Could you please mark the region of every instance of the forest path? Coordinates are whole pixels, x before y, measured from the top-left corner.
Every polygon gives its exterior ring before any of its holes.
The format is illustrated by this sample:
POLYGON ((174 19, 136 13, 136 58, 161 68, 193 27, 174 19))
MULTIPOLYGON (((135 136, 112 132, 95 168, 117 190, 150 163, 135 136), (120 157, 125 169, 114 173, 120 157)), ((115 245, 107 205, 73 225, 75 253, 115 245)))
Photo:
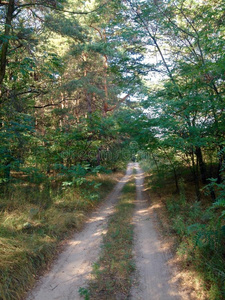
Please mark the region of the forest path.
POLYGON ((90 274, 92 270, 92 264, 97 261, 101 249, 100 247, 102 240, 102 234, 106 231, 108 218, 113 213, 115 205, 116 204, 120 193, 123 187, 129 180, 133 171, 134 163, 129 163, 127 169, 126 174, 118 183, 102 205, 93 213, 83 229, 80 233, 76 233, 69 243, 66 249, 61 253, 49 272, 38 281, 37 285, 30 293, 27 298, 27 300, 77 300, 82 299, 79 294, 79 288, 84 287, 90 277, 90 274))
POLYGON ((84 298, 79 295, 79 288, 85 286, 90 278, 93 263, 97 261, 101 250, 102 236, 107 230, 108 219, 112 215, 123 186, 130 180, 134 167, 136 170, 135 180, 136 184, 136 192, 135 211, 133 220, 135 237, 134 238, 134 257, 137 271, 134 280, 136 282, 132 287, 129 299, 134 300, 182 300, 190 299, 179 293, 177 287, 171 281, 171 271, 168 263, 170 256, 168 252, 163 246, 154 225, 154 215, 144 193, 144 173, 140 168, 138 163, 129 163, 126 174, 118 183, 102 205, 94 212, 86 223, 84 229, 79 233, 75 233, 74 237, 70 240, 67 247, 59 256, 48 273, 40 278, 36 286, 28 295, 27 300, 79 300, 84 298))
POLYGON ((157 233, 154 223, 155 218, 144 192, 144 173, 140 168, 138 163, 135 164, 136 174, 135 178, 136 184, 136 196, 134 220, 133 219, 134 227, 134 256, 136 268, 136 276, 137 283, 133 285, 129 299, 134 300, 167 300, 188 299, 185 295, 181 295, 176 286, 172 282, 172 273, 168 264, 169 259, 171 258, 170 255, 163 245, 157 233))

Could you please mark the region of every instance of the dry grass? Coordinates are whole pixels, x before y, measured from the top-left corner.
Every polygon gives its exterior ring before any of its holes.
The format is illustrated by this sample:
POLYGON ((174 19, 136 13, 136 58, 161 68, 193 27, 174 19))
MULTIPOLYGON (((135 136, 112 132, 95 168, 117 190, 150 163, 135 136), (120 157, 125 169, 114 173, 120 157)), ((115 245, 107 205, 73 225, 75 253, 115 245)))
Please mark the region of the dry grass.
POLYGON ((122 173, 114 174, 102 174, 89 180, 95 179, 96 183, 102 183, 99 188, 81 186, 80 188, 71 188, 58 192, 53 190, 41 191, 37 188, 26 186, 24 190, 21 186, 13 186, 13 190, 9 191, 8 198, 1 198, 0 227, 0 299, 6 300, 21 299, 25 292, 34 282, 37 275, 52 262, 59 248, 62 239, 68 238, 74 230, 80 230, 89 212, 94 209, 103 198, 111 191, 113 187, 122 176, 122 173))

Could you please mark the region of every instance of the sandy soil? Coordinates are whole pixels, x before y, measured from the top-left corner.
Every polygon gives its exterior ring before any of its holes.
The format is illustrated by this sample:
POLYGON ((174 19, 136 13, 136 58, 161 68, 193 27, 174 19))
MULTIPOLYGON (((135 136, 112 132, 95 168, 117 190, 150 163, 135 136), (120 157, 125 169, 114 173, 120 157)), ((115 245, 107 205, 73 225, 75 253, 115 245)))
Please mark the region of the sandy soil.
POLYGON ((84 287, 90 276, 92 269, 92 264, 97 261, 101 248, 102 236, 106 231, 108 218, 112 214, 119 195, 123 187, 130 177, 133 171, 133 165, 132 163, 128 165, 126 175, 118 183, 102 205, 91 215, 82 232, 76 233, 69 243, 66 249, 58 257, 49 273, 42 277, 38 282, 35 288, 29 293, 27 300, 75 300, 84 299, 79 296, 79 288, 84 287))
POLYGON ((135 233, 134 242, 135 245, 134 250, 134 255, 137 271, 134 280, 134 284, 131 290, 130 300, 163 300, 188 299, 184 293, 181 293, 176 285, 173 281, 173 272, 169 264, 171 256, 168 250, 163 245, 157 233, 157 231, 154 225, 154 216, 150 209, 149 203, 143 191, 144 175, 137 162, 135 165, 137 175, 136 176, 136 189, 137 195, 136 202, 136 206, 134 218, 135 233))
POLYGON ((157 233, 154 214, 143 191, 144 173, 140 168, 138 163, 129 163, 126 175, 121 179, 102 205, 91 215, 82 232, 76 233, 69 243, 66 249, 61 253, 49 272, 39 280, 36 286, 28 295, 27 300, 75 300, 84 299, 79 296, 79 288, 84 287, 88 282, 92 269, 92 264, 97 261, 101 250, 102 236, 107 231, 107 223, 110 215, 114 212, 114 208, 123 186, 129 181, 134 167, 136 170, 136 189, 137 193, 136 206, 133 222, 135 226, 134 249, 134 256, 137 270, 134 279, 129 299, 134 300, 181 300, 191 299, 179 290, 174 279, 175 275, 169 263, 171 256, 168 250, 163 244, 157 233))

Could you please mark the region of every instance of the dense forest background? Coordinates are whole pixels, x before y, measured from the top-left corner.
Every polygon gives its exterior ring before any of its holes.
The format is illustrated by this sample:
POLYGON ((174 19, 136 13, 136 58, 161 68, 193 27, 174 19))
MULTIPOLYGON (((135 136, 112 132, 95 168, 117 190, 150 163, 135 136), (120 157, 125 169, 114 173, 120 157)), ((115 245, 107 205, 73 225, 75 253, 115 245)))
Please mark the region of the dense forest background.
MULTIPOLYGON (((128 161, 136 159, 142 162, 143 168, 151 173, 151 185, 160 189, 168 179, 170 187, 180 198, 176 201, 170 199, 167 205, 174 227, 190 257, 198 262, 202 256, 207 258, 199 263, 199 270, 204 270, 206 289, 210 291, 211 299, 222 299, 225 293, 224 282, 225 187, 224 176, 225 134, 225 48, 225 4, 223 0, 151 0, 91 0, 87 1, 73 0, 7 0, 0 2, 0 163, 1 215, 3 236, 8 236, 8 240, 4 240, 4 247, 9 247, 10 234, 21 226, 22 230, 31 228, 33 223, 27 220, 49 208, 59 193, 65 193, 74 188, 79 189, 88 184, 89 195, 83 194, 85 199, 96 201, 100 184, 95 177, 99 174, 122 170, 128 161), (185 196, 185 190, 193 191, 190 199, 185 196), (17 217, 8 216, 16 211, 17 217), (26 205, 29 212, 24 212, 26 205)), ((9 299, 15 283, 4 279, 5 299, 9 299)))

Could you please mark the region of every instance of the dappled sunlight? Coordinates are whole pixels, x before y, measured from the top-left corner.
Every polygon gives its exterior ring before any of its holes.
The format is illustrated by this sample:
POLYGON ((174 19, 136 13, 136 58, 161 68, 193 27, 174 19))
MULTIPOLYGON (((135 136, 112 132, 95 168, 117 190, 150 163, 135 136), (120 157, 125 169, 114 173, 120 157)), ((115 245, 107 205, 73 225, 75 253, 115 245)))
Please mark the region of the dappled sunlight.
POLYGON ((203 284, 204 286, 203 278, 200 277, 197 271, 192 268, 191 269, 187 268, 186 269, 183 267, 184 261, 183 262, 183 257, 177 255, 169 259, 168 263, 172 270, 173 270, 171 279, 171 283, 180 287, 181 292, 182 296, 184 293, 184 299, 196 299, 203 300, 208 299, 206 289, 204 292, 202 289, 203 284))
MULTIPOLYGON (((155 228, 154 208, 149 203, 144 192, 145 189, 144 184, 144 173, 136 163, 136 169, 137 173, 135 175, 137 194, 136 205, 136 209, 133 222, 135 226, 135 244, 134 255, 138 273, 139 275, 139 285, 133 287, 131 293, 131 300, 142 299, 155 299, 159 300, 163 299, 168 300, 177 299, 178 291, 172 283, 169 267, 169 262, 168 245, 163 244, 155 228)), ((155 209, 157 205, 154 204, 155 209)))
POLYGON ((135 178, 139 179, 143 179, 145 173, 143 172, 139 172, 141 173, 135 174, 135 178))
POLYGON ((96 217, 94 218, 93 218, 87 221, 87 223, 92 223, 96 222, 101 221, 105 218, 103 217, 96 217))
POLYGON ((129 167, 127 173, 130 175, 125 175, 114 188, 108 197, 106 202, 101 205, 96 211, 92 213, 90 219, 86 221, 83 231, 74 235, 74 238, 69 241, 67 247, 64 252, 62 252, 49 273, 41 279, 35 290, 29 295, 27 299, 43 300, 44 299, 66 299, 70 296, 70 299, 80 299, 78 291, 80 287, 82 287, 90 276, 92 269, 92 264, 96 261, 100 251, 100 247, 103 235, 107 232, 107 226, 108 217, 113 213, 115 205, 122 189, 129 179, 132 171, 129 167))
POLYGON ((141 209, 143 210, 139 210, 138 209, 137 214, 140 215, 148 214, 148 209, 141 209))
POLYGON ((147 215, 148 217, 149 213, 148 209, 142 209, 144 210, 139 210, 137 213, 137 215, 146 216, 147 215))
POLYGON ((151 204, 151 206, 149 208, 150 212, 152 210, 161 208, 161 207, 160 203, 155 203, 151 204))
POLYGON ((107 232, 107 230, 100 230, 93 234, 94 238, 96 236, 101 236, 106 234, 107 232))
MULTIPOLYGON (((145 256, 152 255, 152 257, 158 257, 159 255, 163 255, 163 266, 169 270, 167 282, 168 286, 168 295, 165 296, 165 299, 172 297, 178 297, 186 300, 193 299, 206 299, 206 295, 201 291, 203 283, 197 272, 191 271, 189 266, 187 270, 184 270, 184 256, 172 256, 171 250, 174 246, 174 241, 165 237, 163 234, 162 230, 169 230, 170 225, 168 224, 168 220, 164 218, 165 210, 165 203, 171 190, 171 188, 167 186, 159 191, 163 193, 161 196, 157 192, 153 191, 151 186, 139 184, 139 187, 144 193, 150 190, 151 200, 153 201, 148 202, 148 199, 138 200, 137 204, 142 206, 146 200, 146 209, 141 208, 137 212, 137 220, 139 223, 139 231, 145 230, 141 224, 141 217, 144 224, 144 220, 151 220, 152 224, 152 228, 154 228, 157 238, 161 241, 158 243, 154 243, 151 238, 145 237, 148 242, 148 247, 145 249, 142 243, 141 245, 143 256, 143 261, 149 268, 153 268, 149 259, 145 259, 145 256), (197 296, 196 291, 200 291, 197 296), (161 221, 164 224, 160 225, 161 221)), ((155 294, 153 298, 162 299, 155 294)), ((158 265, 156 266, 156 274, 157 272, 158 265)), ((138 180, 143 180, 139 176, 138 180)), ((150 227, 148 230, 151 231, 150 227)))
POLYGON ((83 242, 79 240, 71 240, 67 243, 70 245, 77 246, 75 245, 79 245, 83 242))
POLYGON ((151 187, 146 187, 142 190, 145 192, 151 190, 151 187))

